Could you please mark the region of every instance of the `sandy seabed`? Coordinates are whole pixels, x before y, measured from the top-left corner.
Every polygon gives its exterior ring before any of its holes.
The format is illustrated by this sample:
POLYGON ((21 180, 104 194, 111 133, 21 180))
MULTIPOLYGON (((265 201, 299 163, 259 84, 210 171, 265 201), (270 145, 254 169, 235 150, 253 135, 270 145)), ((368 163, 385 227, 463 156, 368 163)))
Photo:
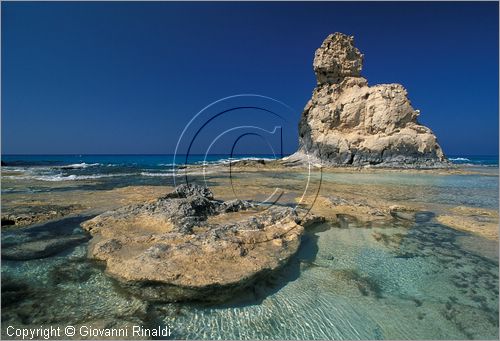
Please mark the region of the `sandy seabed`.
MULTIPOLYGON (((208 184, 217 198, 227 200, 237 198, 259 202, 273 202, 277 205, 299 206, 326 218, 326 222, 312 227, 305 235, 298 253, 282 271, 256 286, 249 295, 223 305, 149 303, 129 294, 86 258, 86 243, 49 257, 24 261, 3 260, 2 265, 2 326, 30 327, 45 324, 60 326, 71 324, 76 326, 91 325, 95 328, 131 328, 135 325, 171 327, 173 338, 288 339, 458 338, 498 339, 498 169, 417 171, 336 169, 313 170, 260 167, 212 167, 205 177, 188 175, 186 180, 208 184)), ((2 227, 2 247, 42 238, 51 238, 63 233, 81 234, 80 223, 99 213, 125 205, 151 200, 173 190, 173 182, 159 183, 155 186, 135 185, 96 190, 93 181, 68 181, 64 183, 26 182, 10 178, 3 181, 2 186, 13 190, 2 195, 2 218, 16 220, 18 225, 2 227), (14 190, 25 187, 50 189, 28 192, 14 190), (35 227, 21 227, 37 222, 35 227)), ((177 176, 176 183, 185 182, 185 177, 177 176)))

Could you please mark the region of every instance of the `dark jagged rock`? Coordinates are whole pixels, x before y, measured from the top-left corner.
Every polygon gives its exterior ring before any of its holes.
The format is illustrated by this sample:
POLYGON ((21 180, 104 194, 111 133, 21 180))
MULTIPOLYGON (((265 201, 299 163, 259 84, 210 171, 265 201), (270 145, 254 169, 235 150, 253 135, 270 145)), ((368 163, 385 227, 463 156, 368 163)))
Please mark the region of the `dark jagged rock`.
POLYGON ((165 198, 187 198, 191 196, 204 197, 202 198, 213 199, 213 194, 208 187, 201 186, 194 184, 182 184, 178 186, 173 192, 166 195, 165 198))
POLYGON ((223 202, 217 208, 218 212, 222 213, 237 212, 242 210, 246 210, 251 208, 255 208, 255 205, 247 201, 243 201, 239 199, 223 202))

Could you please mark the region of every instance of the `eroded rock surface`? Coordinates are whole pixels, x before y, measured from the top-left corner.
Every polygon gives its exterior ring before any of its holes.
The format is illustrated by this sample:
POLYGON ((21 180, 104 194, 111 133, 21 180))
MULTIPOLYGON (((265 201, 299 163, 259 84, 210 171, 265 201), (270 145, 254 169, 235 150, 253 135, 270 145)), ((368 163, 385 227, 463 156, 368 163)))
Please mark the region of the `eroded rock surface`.
POLYGON ((405 167, 440 167, 449 165, 437 141, 436 137, 430 129, 418 123, 419 111, 413 108, 408 98, 406 89, 401 84, 385 84, 369 86, 367 80, 360 76, 364 56, 354 46, 353 37, 337 33, 328 36, 316 52, 313 65, 317 80, 317 85, 310 100, 303 111, 299 127, 299 151, 288 160, 301 159, 305 161, 308 155, 327 165, 353 165, 357 166, 372 165, 405 167))
POLYGON ((166 301, 199 300, 220 301, 230 298, 238 291, 250 286, 262 276, 283 266, 298 249, 305 224, 318 217, 306 216, 290 208, 274 206, 263 210, 248 202, 237 200, 223 202, 215 200, 211 191, 207 188, 195 185, 181 185, 173 192, 155 201, 126 207, 104 213, 82 224, 83 228, 92 234, 93 238, 89 244, 89 257, 106 262, 106 272, 144 299, 166 301))
POLYGON ((20 227, 34 224, 40 222, 63 217, 83 209, 81 205, 49 205, 27 206, 21 206, 17 207, 10 213, 5 214, 1 216, 1 224, 2 228, 7 227, 20 227))

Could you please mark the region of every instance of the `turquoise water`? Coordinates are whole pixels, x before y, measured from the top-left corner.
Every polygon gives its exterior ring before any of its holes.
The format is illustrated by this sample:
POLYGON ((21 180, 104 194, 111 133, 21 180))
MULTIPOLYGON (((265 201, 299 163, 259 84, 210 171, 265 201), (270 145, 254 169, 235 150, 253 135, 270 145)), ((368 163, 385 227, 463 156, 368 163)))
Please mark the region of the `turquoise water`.
MULTIPOLYGON (((180 168, 185 164, 218 164, 227 162, 233 159, 250 159, 261 158, 270 160, 275 159, 274 155, 263 154, 259 155, 235 155, 231 159, 230 155, 191 155, 187 157, 183 155, 174 156, 170 154, 164 155, 2 155, 3 171, 2 179, 6 185, 2 186, 2 193, 57 191, 74 190, 79 182, 84 189, 109 189, 133 185, 171 185, 184 174, 180 168), (8 180, 21 181, 26 181, 27 186, 10 186, 8 180), (53 183, 68 184, 72 182, 71 186, 52 186, 53 183), (27 183, 31 181, 37 184, 27 183)), ((468 168, 480 167, 483 171, 487 169, 494 170, 498 169, 498 156, 451 156, 450 160, 455 163, 468 168)), ((398 183, 401 177, 397 175, 380 180, 390 183, 398 183)), ((415 181, 432 181, 429 177, 423 180, 418 177, 415 181)), ((461 177, 458 181, 464 181, 461 177)))
MULTIPOLYGON (((52 257, 27 261, 2 261, 2 267, 2 313, 3 325, 101 325, 103 320, 115 326, 138 324, 147 325, 168 325, 173 331, 173 338, 206 339, 468 339, 498 339, 498 260, 493 257, 474 252, 463 246, 463 239, 474 238, 435 223, 431 220, 410 226, 396 223, 375 228, 352 225, 347 228, 329 224, 320 225, 305 235, 299 253, 283 271, 269 279, 237 302, 215 307, 189 304, 149 304, 131 296, 103 273, 99 266, 86 260, 86 244, 52 257), (385 235, 383 243, 374 238, 374 232, 385 235)), ((79 234, 78 219, 56 226, 47 226, 2 234, 4 244, 64 234, 79 234)), ((495 248, 494 242, 474 239, 473 243, 479 249, 495 248)))
MULTIPOLYGON (((323 174, 324 181, 334 181, 335 183, 367 185, 375 184, 380 185, 390 185, 394 190, 399 189, 399 194, 398 199, 402 202, 415 202, 470 206, 497 209, 499 204, 498 198, 499 198, 498 168, 487 168, 481 170, 480 174, 435 175, 433 174, 426 174, 410 175, 403 173, 393 173, 389 175, 373 174, 368 174, 364 173, 353 176, 352 174, 323 174)), ((382 191, 378 194, 385 199, 391 199, 392 193, 387 194, 382 191)))
MULTIPOLYGON (((221 161, 230 159, 230 155, 224 154, 210 154, 206 156, 203 154, 193 154, 186 157, 186 155, 160 154, 140 155, 134 154, 130 155, 124 154, 114 155, 100 154, 86 154, 64 155, 22 155, 6 154, 2 156, 2 161, 6 162, 9 166, 56 166, 76 164, 84 163, 89 164, 98 164, 104 166, 113 165, 117 166, 122 165, 139 166, 169 166, 175 163, 179 165, 186 163, 190 164, 199 163, 205 160, 209 162, 221 161)), ((271 154, 239 154, 232 157, 236 159, 245 158, 277 158, 271 154)))
POLYGON ((239 155, 231 157, 227 155, 192 155, 188 157, 181 155, 174 157, 174 155, 2 155, 3 166, 2 171, 7 174, 2 176, 2 180, 8 180, 32 182, 38 182, 35 186, 31 183, 26 186, 2 186, 2 193, 34 192, 74 190, 76 185, 80 183, 82 188, 102 190, 133 185, 173 185, 176 180, 184 175, 180 167, 186 164, 219 164, 228 162, 235 159, 276 159, 273 155, 262 155, 239 155), (53 183, 65 184, 74 183, 69 187, 61 186, 54 188, 53 183))
POLYGON ((472 165, 493 166, 498 166, 498 156, 486 155, 448 155, 449 160, 455 164, 466 165, 472 165))
MULTIPOLYGON (((82 154, 66 155, 40 154, 36 155, 14 154, 3 154, 1 157, 3 162, 7 163, 8 166, 55 166, 77 164, 82 163, 108 165, 125 165, 148 166, 162 166, 174 164, 183 164, 187 162, 189 164, 200 162, 205 160, 205 155, 199 154, 193 154, 187 157, 183 155, 163 154, 139 155, 134 154, 130 155, 124 154, 117 155, 97 154, 82 154)), ((450 155, 449 158, 453 163, 463 165, 498 166, 498 156, 464 155, 450 155)), ((276 156, 269 154, 239 154, 232 157, 235 158, 276 158, 276 156)), ((229 159, 231 155, 223 154, 211 154, 206 156, 206 161, 211 162, 229 159)))
MULTIPOLYGON (((131 295, 115 281, 104 274, 102 267, 86 259, 86 242, 43 258, 22 261, 2 260, 2 329, 9 325, 26 327, 80 325, 91 325, 95 327, 143 325, 149 327, 168 325, 172 330, 172 338, 185 339, 498 339, 498 243, 451 229, 436 222, 433 212, 423 212, 418 222, 412 223, 394 220, 382 225, 368 226, 354 222, 341 226, 330 222, 316 226, 305 234, 299 252, 282 271, 268 278, 253 290, 224 305, 148 303, 131 295)), ((380 196, 397 195, 396 200, 491 208, 498 208, 498 168, 486 167, 482 174, 466 175, 398 174, 324 174, 324 181, 351 184, 389 184, 400 191, 388 193, 381 191, 380 196)), ((78 224, 90 217, 73 217, 33 227, 2 231, 2 247, 84 234, 78 224)), ((147 169, 160 173, 166 160, 148 156, 145 163, 133 162, 128 157, 122 166, 108 166, 108 159, 84 159, 86 166, 67 170, 55 167, 81 163, 82 159, 60 160, 58 165, 40 165, 41 160, 29 160, 31 165, 11 165, 6 167, 45 168, 47 172, 63 172, 62 176, 96 174, 106 168, 124 167, 139 173, 147 169)), ((134 182, 147 180, 162 185, 163 177, 134 175, 119 177, 134 182)), ((103 188, 115 186, 114 177, 102 177, 96 182, 103 188)), ((18 172, 27 176, 40 175, 18 172)))

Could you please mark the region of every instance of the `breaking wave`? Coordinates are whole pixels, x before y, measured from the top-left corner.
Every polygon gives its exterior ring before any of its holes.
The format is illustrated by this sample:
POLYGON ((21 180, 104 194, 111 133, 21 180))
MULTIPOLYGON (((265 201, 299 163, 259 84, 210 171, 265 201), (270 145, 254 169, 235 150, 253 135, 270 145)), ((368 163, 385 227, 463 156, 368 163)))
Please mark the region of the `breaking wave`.
POLYGON ((470 159, 461 157, 458 157, 454 158, 449 158, 450 161, 471 161, 470 159))
POLYGON ((54 168, 65 169, 82 169, 95 166, 99 166, 101 164, 99 163, 94 163, 88 164, 84 162, 83 163, 79 163, 66 165, 54 167, 54 168))
POLYGON ((65 175, 61 174, 47 175, 36 175, 14 176, 6 176, 7 178, 18 179, 32 180, 45 181, 57 182, 58 181, 69 181, 88 180, 104 178, 116 177, 132 175, 134 174, 130 174, 123 173, 121 174, 104 174, 82 175, 65 175))

